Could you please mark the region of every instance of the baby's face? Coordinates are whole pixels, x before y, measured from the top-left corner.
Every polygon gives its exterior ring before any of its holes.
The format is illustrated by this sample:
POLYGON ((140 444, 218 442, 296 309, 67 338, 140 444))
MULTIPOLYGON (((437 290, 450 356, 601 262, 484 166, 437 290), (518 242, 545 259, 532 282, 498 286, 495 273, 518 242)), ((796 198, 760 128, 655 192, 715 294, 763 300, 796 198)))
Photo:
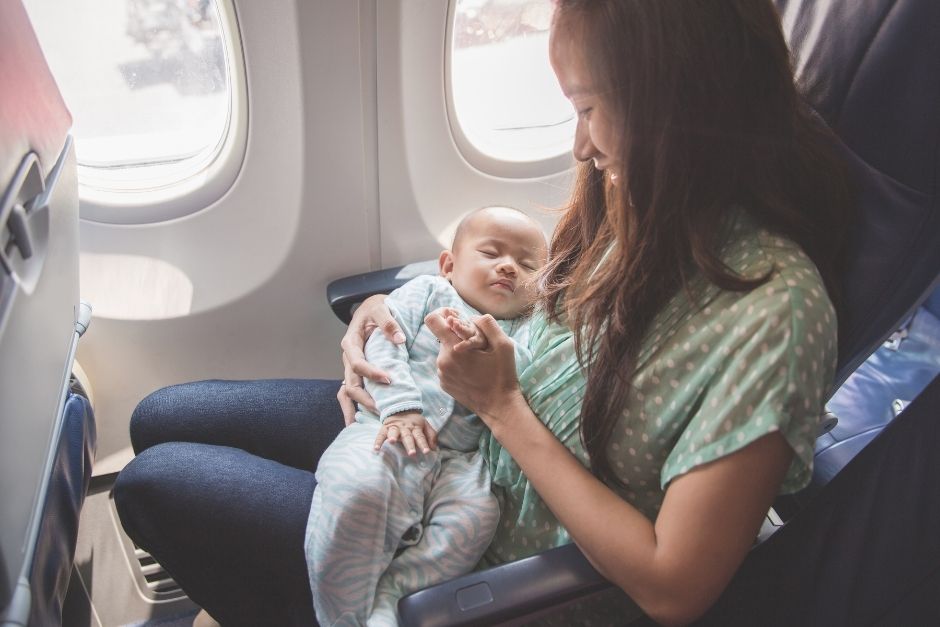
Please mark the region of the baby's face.
POLYGON ((534 300, 535 290, 532 280, 534 274, 546 261, 546 239, 539 225, 523 214, 504 208, 489 208, 472 215, 461 231, 452 251, 444 251, 441 255, 441 274, 449 279, 461 298, 480 312, 490 314, 499 319, 509 319, 517 317, 526 311, 534 300))

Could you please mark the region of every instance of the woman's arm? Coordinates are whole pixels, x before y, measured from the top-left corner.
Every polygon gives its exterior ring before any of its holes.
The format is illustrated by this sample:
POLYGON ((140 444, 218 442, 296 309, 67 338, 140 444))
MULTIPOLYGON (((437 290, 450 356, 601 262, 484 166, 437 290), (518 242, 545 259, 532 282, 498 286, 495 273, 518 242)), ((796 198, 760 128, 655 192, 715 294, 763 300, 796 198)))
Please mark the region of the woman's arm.
POLYGON ((598 571, 626 592, 648 614, 663 625, 684 625, 701 615, 714 603, 744 559, 779 488, 793 453, 780 434, 767 435, 741 450, 676 478, 668 487, 661 511, 653 523, 598 480, 537 420, 529 408, 518 406, 499 413, 482 416, 505 449, 511 454, 538 493, 598 571))
POLYGON ((606 577, 619 586, 654 619, 666 625, 689 623, 708 609, 723 590, 749 550, 787 470, 793 453, 780 434, 768 434, 737 452, 678 477, 669 486, 660 512, 654 524, 592 475, 534 415, 517 387, 510 340, 500 333, 495 322, 484 317, 476 322, 488 339, 491 349, 455 354, 446 337, 441 335, 443 349, 438 361, 443 389, 480 415, 593 565, 606 577))

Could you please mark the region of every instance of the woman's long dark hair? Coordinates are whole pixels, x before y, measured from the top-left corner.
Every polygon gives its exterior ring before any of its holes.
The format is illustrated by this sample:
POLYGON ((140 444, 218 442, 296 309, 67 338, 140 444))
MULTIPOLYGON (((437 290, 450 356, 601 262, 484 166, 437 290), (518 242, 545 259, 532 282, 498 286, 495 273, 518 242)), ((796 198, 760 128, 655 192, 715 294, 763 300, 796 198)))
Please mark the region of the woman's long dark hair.
POLYGON ((594 88, 600 90, 624 138, 618 162, 626 165, 619 187, 612 187, 590 163, 581 163, 572 199, 552 239, 550 261, 541 274, 546 308, 556 319, 564 313, 575 334, 578 357, 587 369, 587 386, 582 408, 581 435, 597 477, 618 485, 607 451, 609 438, 625 406, 642 341, 656 314, 699 272, 721 288, 746 292, 767 279, 746 279, 732 272, 720 259, 722 225, 729 209, 740 206, 762 226, 796 241, 816 264, 839 311, 838 273, 850 199, 844 171, 834 152, 832 138, 798 96, 778 14, 769 0, 556 0, 555 36, 570 36, 590 68, 594 88))

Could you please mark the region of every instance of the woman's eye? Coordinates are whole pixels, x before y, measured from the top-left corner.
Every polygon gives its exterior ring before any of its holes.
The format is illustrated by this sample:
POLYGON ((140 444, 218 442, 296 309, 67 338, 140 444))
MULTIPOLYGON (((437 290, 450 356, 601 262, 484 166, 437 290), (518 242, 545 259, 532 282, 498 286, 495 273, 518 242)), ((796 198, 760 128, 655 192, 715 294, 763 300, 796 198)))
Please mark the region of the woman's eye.
POLYGON ((577 115, 581 118, 585 118, 589 116, 589 115, 593 109, 592 107, 586 107, 588 108, 581 109, 577 111, 577 115))
POLYGON ((536 267, 532 264, 523 262, 519 264, 525 269, 531 272, 532 272, 536 271, 536 267))

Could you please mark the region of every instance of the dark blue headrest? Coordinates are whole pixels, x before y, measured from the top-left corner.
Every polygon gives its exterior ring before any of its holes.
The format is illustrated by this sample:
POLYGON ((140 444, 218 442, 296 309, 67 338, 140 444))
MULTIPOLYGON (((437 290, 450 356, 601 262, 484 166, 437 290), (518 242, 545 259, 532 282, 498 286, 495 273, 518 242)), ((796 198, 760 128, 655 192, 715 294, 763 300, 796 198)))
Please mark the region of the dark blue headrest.
POLYGON ((842 324, 838 381, 842 381, 928 295, 940 276, 940 208, 937 197, 940 174, 940 0, 831 0, 815 2, 776 0, 803 92, 810 103, 841 139, 858 188, 858 223, 845 226, 851 233, 850 257, 844 283, 847 305, 842 324))

